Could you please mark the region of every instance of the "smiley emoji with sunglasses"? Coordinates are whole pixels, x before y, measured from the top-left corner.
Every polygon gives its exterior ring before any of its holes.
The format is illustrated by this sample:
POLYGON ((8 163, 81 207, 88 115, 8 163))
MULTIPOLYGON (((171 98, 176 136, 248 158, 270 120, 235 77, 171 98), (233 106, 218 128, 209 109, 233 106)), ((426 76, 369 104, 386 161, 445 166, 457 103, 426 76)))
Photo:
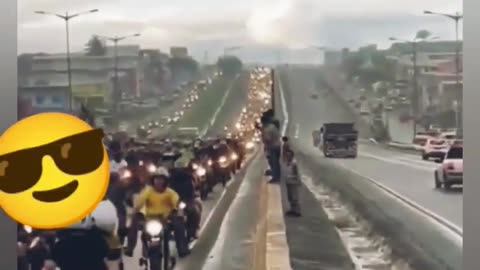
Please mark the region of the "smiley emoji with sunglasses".
POLYGON ((11 218, 20 223, 39 229, 59 229, 67 227, 79 222, 92 212, 105 196, 109 182, 109 160, 103 142, 103 133, 101 129, 94 129, 83 121, 71 115, 60 113, 42 113, 24 119, 11 126, 0 138, 0 205, 11 218))

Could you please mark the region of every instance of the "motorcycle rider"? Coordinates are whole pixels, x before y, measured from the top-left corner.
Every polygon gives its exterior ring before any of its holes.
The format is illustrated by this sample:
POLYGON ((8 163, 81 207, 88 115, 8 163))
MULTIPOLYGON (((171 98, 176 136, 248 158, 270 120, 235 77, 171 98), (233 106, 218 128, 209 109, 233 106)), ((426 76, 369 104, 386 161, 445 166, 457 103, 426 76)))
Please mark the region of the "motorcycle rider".
POLYGON ((58 239, 53 248, 52 253, 53 259, 59 268, 63 270, 83 270, 87 269, 92 270, 108 270, 106 265, 105 260, 109 252, 109 247, 102 231, 94 225, 94 219, 90 216, 89 216, 77 224, 64 230, 57 231, 57 237, 58 239))
POLYGON ((185 235, 185 226, 181 220, 175 215, 179 201, 179 195, 172 189, 168 187, 169 183, 169 178, 164 169, 162 168, 153 173, 151 179, 151 185, 147 185, 142 191, 134 204, 134 208, 137 213, 133 218, 130 227, 128 238, 128 245, 125 253, 128 257, 133 255, 133 251, 136 245, 139 225, 143 219, 143 217, 139 212, 145 206, 145 219, 150 219, 159 217, 163 220, 170 220, 170 222, 166 228, 173 231, 178 252, 180 257, 184 257, 191 253, 190 252, 185 235))
POLYGON ((116 141, 115 141, 113 142, 112 142, 109 148, 111 156, 110 165, 110 171, 118 171, 123 168, 127 167, 128 165, 127 161, 124 159, 124 155, 120 142, 116 141))
POLYGON ((226 168, 222 168, 218 162, 221 157, 225 157, 228 158, 229 156, 229 149, 225 141, 221 139, 216 139, 212 147, 212 158, 214 162, 213 167, 216 172, 216 174, 218 174, 222 181, 223 186, 225 186, 227 181, 230 179, 230 171, 226 168))
POLYGON ((125 203, 127 199, 127 185, 123 175, 121 175, 125 170, 124 168, 123 170, 115 171, 111 172, 109 185, 106 196, 112 202, 115 207, 116 212, 118 217, 118 227, 117 233, 120 239, 120 242, 123 243, 128 231, 127 226, 127 211, 125 203))
POLYGON ((196 200, 196 195, 194 181, 195 183, 195 178, 194 174, 197 173, 191 167, 187 161, 182 158, 175 163, 175 167, 170 170, 171 181, 170 186, 174 191, 176 191, 180 198, 180 200, 186 203, 186 207, 185 212, 187 216, 187 238, 189 241, 197 238, 197 231, 200 225, 200 215, 196 200))
POLYGON ((172 168, 174 167, 174 163, 183 155, 178 150, 174 149, 172 145, 170 144, 166 146, 165 152, 163 152, 162 157, 162 163, 168 168, 172 168))

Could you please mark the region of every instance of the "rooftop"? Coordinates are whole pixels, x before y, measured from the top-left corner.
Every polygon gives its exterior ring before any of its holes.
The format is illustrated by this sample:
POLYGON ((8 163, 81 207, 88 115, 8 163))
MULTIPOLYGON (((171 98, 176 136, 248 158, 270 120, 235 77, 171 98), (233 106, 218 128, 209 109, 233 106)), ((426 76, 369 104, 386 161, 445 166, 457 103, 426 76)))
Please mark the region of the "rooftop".
MULTIPOLYGON (((455 52, 457 46, 456 41, 432 41, 430 42, 422 42, 418 43, 417 48, 419 52, 442 53, 455 52)), ((402 42, 396 42, 387 50, 392 54, 406 54, 411 53, 412 49, 412 45, 408 43, 402 42)))
MULTIPOLYGON (((49 86, 55 87, 64 86, 68 86, 68 78, 67 73, 34 73, 26 77, 19 86, 24 88, 28 87, 49 86)), ((101 84, 109 82, 109 78, 104 75, 97 75, 81 73, 72 73, 72 85, 82 85, 101 84)))
MULTIPOLYGON (((139 45, 119 45, 117 47, 118 57, 138 57, 141 50, 139 45)), ((71 58, 97 59, 106 59, 114 57, 114 46, 106 46, 107 50, 106 55, 100 56, 90 56, 86 55, 84 51, 78 52, 71 52, 70 55, 71 58)), ((38 55, 34 56, 34 59, 66 59, 66 53, 56 53, 54 54, 38 55)))

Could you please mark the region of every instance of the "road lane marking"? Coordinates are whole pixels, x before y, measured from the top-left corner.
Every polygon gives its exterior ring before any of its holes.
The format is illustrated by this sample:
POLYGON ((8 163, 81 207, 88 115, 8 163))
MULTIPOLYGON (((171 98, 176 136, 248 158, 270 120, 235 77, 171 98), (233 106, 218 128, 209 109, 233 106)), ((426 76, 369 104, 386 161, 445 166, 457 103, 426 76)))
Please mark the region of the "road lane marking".
POLYGON ((299 138, 299 128, 300 130, 299 124, 296 124, 295 133, 294 138, 297 138, 295 139, 299 138))
POLYGON ((420 165, 414 163, 410 163, 410 161, 406 161, 398 160, 390 158, 378 156, 367 152, 361 152, 357 155, 361 156, 374 159, 385 162, 394 164, 407 166, 413 168, 429 172, 433 172, 436 168, 431 166, 426 166, 427 164, 420 165))
POLYGON ((222 110, 229 95, 236 81, 240 75, 241 74, 237 74, 235 78, 234 78, 232 82, 227 89, 227 90, 222 98, 221 102, 219 106, 215 112, 210 122, 210 126, 207 125, 207 128, 205 128, 203 133, 205 134, 207 132, 208 128, 213 127, 221 110, 222 110))
POLYGON ((420 205, 413 200, 394 191, 373 178, 365 176, 356 170, 349 167, 342 163, 336 163, 341 167, 350 172, 372 183, 378 188, 383 191, 387 194, 420 213, 435 222, 443 228, 444 228, 446 232, 455 237, 459 245, 463 245, 463 229, 455 224, 440 216, 420 205))

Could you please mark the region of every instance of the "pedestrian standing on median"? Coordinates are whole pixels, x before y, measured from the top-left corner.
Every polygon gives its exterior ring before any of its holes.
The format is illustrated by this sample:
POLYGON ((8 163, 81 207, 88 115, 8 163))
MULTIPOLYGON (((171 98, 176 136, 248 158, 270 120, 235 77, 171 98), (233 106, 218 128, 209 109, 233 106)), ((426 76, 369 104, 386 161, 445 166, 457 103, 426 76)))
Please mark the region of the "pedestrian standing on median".
POLYGON ((301 180, 299 171, 297 163, 294 156, 294 152, 290 149, 284 153, 285 158, 285 162, 283 166, 283 172, 284 172, 283 176, 286 186, 287 191, 287 195, 290 206, 290 210, 286 212, 286 216, 300 217, 301 213, 299 199, 299 189, 301 184, 301 180))
POLYGON ((289 138, 287 136, 283 136, 282 139, 282 161, 284 162, 288 161, 286 159, 286 155, 287 151, 291 150, 290 144, 289 142, 289 138))
POLYGON ((270 110, 264 113, 262 125, 262 136, 268 162, 270 167, 271 173, 272 178, 270 182, 273 183, 277 183, 280 181, 281 173, 281 166, 280 162, 281 156, 281 137, 279 128, 278 123, 274 118, 273 112, 274 111, 270 110))

